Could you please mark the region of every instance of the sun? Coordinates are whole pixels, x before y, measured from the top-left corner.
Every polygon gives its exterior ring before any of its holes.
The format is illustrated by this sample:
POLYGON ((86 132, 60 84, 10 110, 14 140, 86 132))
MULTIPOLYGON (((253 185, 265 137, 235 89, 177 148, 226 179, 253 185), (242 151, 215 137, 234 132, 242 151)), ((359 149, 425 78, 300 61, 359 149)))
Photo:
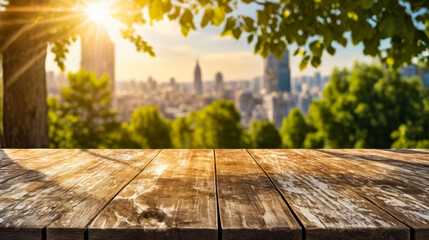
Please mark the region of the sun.
POLYGON ((106 21, 110 19, 111 18, 111 14, 108 3, 105 1, 98 1, 100 2, 95 2, 87 4, 86 13, 91 21, 101 24, 106 23, 106 21))

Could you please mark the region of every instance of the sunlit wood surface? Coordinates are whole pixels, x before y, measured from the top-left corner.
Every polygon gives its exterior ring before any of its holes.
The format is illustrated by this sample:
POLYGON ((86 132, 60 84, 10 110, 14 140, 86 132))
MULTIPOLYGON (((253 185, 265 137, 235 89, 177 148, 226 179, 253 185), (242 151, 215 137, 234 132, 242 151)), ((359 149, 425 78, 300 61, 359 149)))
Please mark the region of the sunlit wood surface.
POLYGON ((407 150, 244 150, 108 150, 2 149, 0 153, 0 240, 17 239, 215 239, 415 239, 429 240, 429 151, 425 149, 407 150))

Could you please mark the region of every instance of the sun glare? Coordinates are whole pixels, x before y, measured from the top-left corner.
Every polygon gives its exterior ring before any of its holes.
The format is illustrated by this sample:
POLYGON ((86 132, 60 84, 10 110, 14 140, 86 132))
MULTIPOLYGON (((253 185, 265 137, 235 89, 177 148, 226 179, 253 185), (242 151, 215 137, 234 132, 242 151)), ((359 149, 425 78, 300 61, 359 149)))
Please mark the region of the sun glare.
POLYGON ((107 2, 101 1, 100 2, 96 2, 88 4, 86 11, 87 14, 90 20, 97 23, 104 23, 111 17, 110 13, 109 4, 108 6, 107 2))

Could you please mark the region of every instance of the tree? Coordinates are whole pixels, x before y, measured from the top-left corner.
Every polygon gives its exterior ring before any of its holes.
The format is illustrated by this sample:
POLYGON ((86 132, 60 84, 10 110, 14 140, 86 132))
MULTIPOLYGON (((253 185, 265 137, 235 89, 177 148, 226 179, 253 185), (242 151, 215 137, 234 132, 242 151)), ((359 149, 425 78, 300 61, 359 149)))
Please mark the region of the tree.
POLYGON ((309 124, 317 131, 312 136, 312 140, 326 148, 388 148, 392 146, 393 140, 390 134, 402 124, 416 123, 420 126, 424 118, 422 111, 426 114, 428 108, 424 106, 428 96, 419 78, 411 79, 404 79, 395 71, 383 69, 380 65, 355 64, 352 70, 334 70, 329 83, 323 93, 323 98, 312 102, 310 108, 308 119, 309 124), (314 141, 318 139, 322 141, 314 141))
POLYGON ((171 125, 170 121, 161 117, 158 110, 158 106, 146 106, 141 108, 134 111, 131 117, 130 123, 125 127, 129 135, 132 142, 140 148, 170 148, 171 146, 170 131, 171 125))
MULTIPOLYGON (((255 52, 265 56, 273 52, 279 59, 288 44, 296 44, 300 48, 294 53, 302 55, 301 68, 305 68, 309 62, 314 66, 319 66, 324 52, 335 55, 335 42, 345 46, 350 38, 353 44, 363 43, 363 54, 380 57, 383 61, 395 67, 411 62, 412 58, 428 63, 429 56, 423 54, 429 47, 429 14, 427 10, 427 0, 402 0, 376 1, 372 0, 356 1, 349 0, 303 1, 281 1, 277 2, 250 0, 203 1, 199 0, 182 1, 160 0, 149 1, 127 0, 117 0, 111 7, 113 16, 125 26, 122 30, 123 37, 136 44, 136 49, 154 55, 153 48, 135 31, 136 26, 167 19, 180 23, 182 34, 186 36, 192 30, 196 29, 196 18, 202 28, 210 25, 223 27, 222 36, 230 35, 237 39, 243 36, 254 45, 255 52), (245 4, 254 6, 255 11, 245 15, 241 8, 245 4), (391 44, 381 50, 380 41, 389 39, 391 44)), ((87 21, 84 14, 86 1, 82 0, 69 1, 61 0, 15 0, 0 2, 0 51, 4 57, 5 109, 5 146, 14 147, 46 147, 48 143, 46 116, 47 112, 44 68, 47 43, 52 44, 58 65, 63 68, 68 46, 73 42, 87 21)))
POLYGON ((189 116, 189 125, 192 132, 192 137, 191 148, 240 148, 242 141, 242 135, 244 131, 240 124, 240 116, 235 107, 233 101, 221 100, 216 100, 212 104, 205 107, 200 111, 193 113, 189 116))
POLYGON ((175 148, 191 148, 192 144, 192 136, 193 132, 190 126, 189 120, 190 118, 183 117, 179 117, 174 120, 172 124, 171 133, 172 146, 175 148))
POLYGON ((272 122, 266 121, 256 121, 251 124, 249 131, 249 134, 252 141, 253 148, 280 148, 281 146, 281 139, 276 127, 272 122))
POLYGON ((69 86, 61 89, 62 99, 62 103, 54 99, 48 99, 49 109, 49 128, 50 137, 52 141, 51 146, 53 147, 94 148, 100 148, 111 147, 119 136, 114 130, 120 128, 120 123, 116 121, 116 111, 112 109, 112 98, 111 83, 107 75, 98 78, 94 72, 86 72, 82 70, 77 73, 68 75, 68 82, 69 86))
POLYGON ((406 123, 401 124, 398 129, 392 132, 391 136, 394 141, 392 145, 393 148, 429 148, 429 101, 427 98, 423 100, 424 102, 424 108, 418 112, 422 115, 418 119, 413 120, 415 122, 409 121, 406 123))
POLYGON ((302 114, 298 108, 292 109, 287 118, 284 118, 282 126, 280 132, 282 140, 282 144, 284 148, 304 148, 304 143, 307 135, 311 130, 311 128, 302 114))

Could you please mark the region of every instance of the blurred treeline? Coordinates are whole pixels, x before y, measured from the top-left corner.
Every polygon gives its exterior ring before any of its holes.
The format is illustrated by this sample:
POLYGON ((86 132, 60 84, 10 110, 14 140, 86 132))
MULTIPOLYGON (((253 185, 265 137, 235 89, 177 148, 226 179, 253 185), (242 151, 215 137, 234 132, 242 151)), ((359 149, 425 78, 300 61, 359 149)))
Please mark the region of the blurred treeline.
POLYGON ((48 98, 49 114, 49 132, 51 147, 56 148, 244 148, 410 148, 429 148, 429 90, 424 87, 419 78, 409 79, 401 78, 396 71, 384 69, 379 65, 356 64, 352 69, 335 69, 327 86, 324 90, 322 100, 314 100, 307 115, 302 114, 298 109, 293 109, 288 117, 284 119, 282 128, 278 132, 273 123, 266 121, 253 122, 248 130, 240 126, 240 117, 232 101, 218 100, 199 111, 173 121, 162 118, 156 106, 145 106, 134 111, 129 122, 119 122, 111 103, 112 96, 109 79, 105 76, 98 79, 95 74, 82 71, 68 76, 69 86, 62 90, 62 100, 48 98))

